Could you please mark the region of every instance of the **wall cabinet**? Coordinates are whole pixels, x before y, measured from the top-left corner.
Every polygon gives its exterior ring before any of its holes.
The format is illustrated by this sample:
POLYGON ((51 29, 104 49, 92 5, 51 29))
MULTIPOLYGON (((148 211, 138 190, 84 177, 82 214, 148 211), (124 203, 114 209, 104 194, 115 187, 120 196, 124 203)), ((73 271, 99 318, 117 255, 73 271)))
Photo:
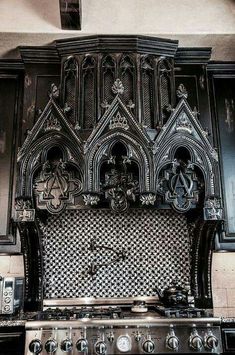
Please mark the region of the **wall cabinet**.
POLYGON ((22 98, 21 87, 22 80, 21 67, 18 62, 11 62, 7 63, 3 61, 0 64, 0 238, 1 252, 19 252, 19 242, 17 239, 13 224, 11 220, 13 207, 16 166, 16 157, 18 142, 18 138, 21 127, 20 119, 21 103, 22 98))
POLYGON ((219 152, 221 173, 222 189, 224 208, 224 222, 220 232, 217 237, 217 248, 222 249, 235 249, 235 65, 232 63, 215 63, 209 66, 209 74, 211 90, 210 92, 212 113, 214 126, 214 131, 219 152))

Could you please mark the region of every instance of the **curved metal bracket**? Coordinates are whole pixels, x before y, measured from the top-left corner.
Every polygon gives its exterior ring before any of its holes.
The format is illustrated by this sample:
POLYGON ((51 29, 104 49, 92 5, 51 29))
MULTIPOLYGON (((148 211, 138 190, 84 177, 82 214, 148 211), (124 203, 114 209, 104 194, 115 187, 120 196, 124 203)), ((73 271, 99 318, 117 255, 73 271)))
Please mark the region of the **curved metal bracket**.
POLYGON ((95 241, 95 240, 92 239, 90 243, 90 251, 93 252, 97 250, 97 249, 102 250, 107 250, 112 252, 116 254, 116 257, 106 263, 98 263, 92 262, 90 267, 89 274, 92 276, 94 276, 101 267, 105 266, 105 267, 116 263, 121 260, 124 261, 126 256, 124 248, 123 247, 121 252, 118 252, 113 248, 102 245, 97 245, 95 241))

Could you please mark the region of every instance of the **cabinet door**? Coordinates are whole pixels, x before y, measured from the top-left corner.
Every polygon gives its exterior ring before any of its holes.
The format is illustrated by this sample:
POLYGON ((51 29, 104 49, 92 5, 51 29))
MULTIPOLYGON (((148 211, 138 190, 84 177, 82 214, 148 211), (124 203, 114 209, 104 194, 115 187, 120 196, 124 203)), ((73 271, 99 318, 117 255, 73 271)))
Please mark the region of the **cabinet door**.
POLYGON ((225 213, 225 228, 224 232, 221 236, 221 242, 233 242, 235 248, 235 76, 230 76, 226 77, 214 76, 214 94, 215 102, 217 135, 219 146, 221 173, 224 205, 225 213))
MULTIPOLYGON (((16 163, 16 158, 17 136, 19 131, 18 108, 19 86, 18 75, 12 75, 0 74, 0 252, 5 252, 9 250, 9 245, 16 245, 16 237, 15 237, 11 227, 11 219, 13 198, 14 194, 15 178, 14 174, 16 163)), ((10 247, 10 251, 13 251, 14 247, 10 247)))

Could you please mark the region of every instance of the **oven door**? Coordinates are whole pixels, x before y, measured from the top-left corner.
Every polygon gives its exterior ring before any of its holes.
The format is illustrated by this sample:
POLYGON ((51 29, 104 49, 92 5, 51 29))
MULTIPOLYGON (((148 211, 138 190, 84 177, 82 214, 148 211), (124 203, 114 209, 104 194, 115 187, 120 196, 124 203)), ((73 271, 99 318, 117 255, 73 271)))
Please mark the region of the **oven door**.
POLYGON ((227 329, 223 329, 222 331, 223 345, 224 349, 224 353, 235 354, 235 328, 231 328, 227 329))
POLYGON ((0 355, 23 355, 24 353, 24 340, 25 336, 24 331, 25 333, 24 327, 0 327, 0 355))

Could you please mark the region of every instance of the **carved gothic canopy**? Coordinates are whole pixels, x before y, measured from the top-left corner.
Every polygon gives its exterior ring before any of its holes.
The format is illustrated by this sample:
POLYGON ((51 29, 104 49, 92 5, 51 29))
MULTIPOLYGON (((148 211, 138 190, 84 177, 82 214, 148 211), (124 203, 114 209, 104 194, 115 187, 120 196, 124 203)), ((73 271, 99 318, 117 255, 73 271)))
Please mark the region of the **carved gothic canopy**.
POLYGON ((187 93, 182 84, 177 91, 179 101, 166 122, 154 135, 149 133, 145 126, 138 122, 133 112, 134 103, 125 102, 125 87, 120 79, 116 79, 111 88, 114 96, 110 102, 106 102, 103 114, 85 141, 81 128, 68 119, 69 111, 67 103, 64 108, 60 106, 58 89, 53 85, 48 103, 30 132, 18 154, 19 173, 16 212, 16 221, 32 220, 35 214, 33 210, 45 210, 52 214, 59 213, 66 208, 74 209, 78 208, 107 207, 118 213, 126 211, 130 207, 137 208, 147 206, 158 208, 172 208, 181 214, 198 207, 204 210, 204 219, 218 220, 222 218, 218 161, 217 153, 208 140, 207 133, 200 125, 197 112, 191 110, 187 101, 187 93))

